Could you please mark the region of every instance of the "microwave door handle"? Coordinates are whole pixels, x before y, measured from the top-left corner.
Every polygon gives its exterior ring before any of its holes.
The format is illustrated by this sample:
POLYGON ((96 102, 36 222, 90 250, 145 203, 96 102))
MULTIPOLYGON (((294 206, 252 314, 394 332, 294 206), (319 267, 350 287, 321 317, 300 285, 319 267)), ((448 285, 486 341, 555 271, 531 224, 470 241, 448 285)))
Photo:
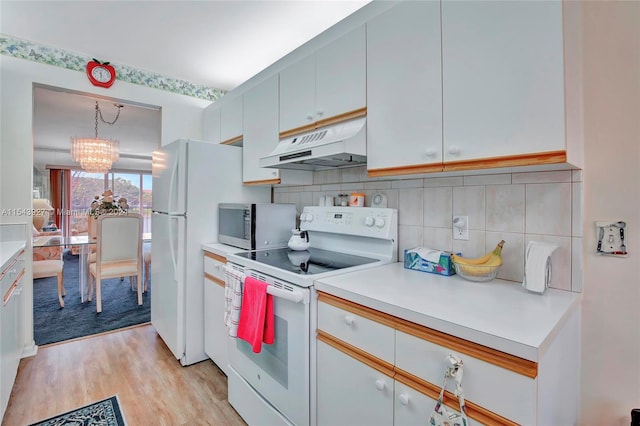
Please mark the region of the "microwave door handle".
POLYGON ((273 286, 269 285, 267 288, 267 293, 275 297, 281 298, 294 303, 299 303, 301 302, 306 303, 304 293, 300 292, 293 292, 279 289, 273 286))

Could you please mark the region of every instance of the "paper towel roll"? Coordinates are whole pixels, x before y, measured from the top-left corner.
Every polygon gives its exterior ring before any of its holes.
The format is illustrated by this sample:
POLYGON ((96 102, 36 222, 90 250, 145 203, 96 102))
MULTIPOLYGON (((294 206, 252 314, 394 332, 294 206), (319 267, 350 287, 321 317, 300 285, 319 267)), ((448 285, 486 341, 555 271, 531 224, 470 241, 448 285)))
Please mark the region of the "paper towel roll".
POLYGON ((558 246, 553 244, 540 242, 530 241, 527 247, 525 257, 525 271, 523 283, 523 287, 530 291, 542 294, 546 290, 551 278, 551 264, 550 257, 558 246))

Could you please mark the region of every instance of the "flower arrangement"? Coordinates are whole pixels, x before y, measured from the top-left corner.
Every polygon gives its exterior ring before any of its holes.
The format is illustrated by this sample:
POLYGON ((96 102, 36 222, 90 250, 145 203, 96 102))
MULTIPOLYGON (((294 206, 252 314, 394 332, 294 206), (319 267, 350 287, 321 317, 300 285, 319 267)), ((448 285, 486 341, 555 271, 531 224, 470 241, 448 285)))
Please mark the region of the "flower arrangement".
POLYGON ((126 198, 119 198, 116 204, 112 190, 107 190, 100 196, 96 195, 94 200, 91 204, 90 211, 90 215, 96 218, 103 214, 126 214, 129 208, 126 198))

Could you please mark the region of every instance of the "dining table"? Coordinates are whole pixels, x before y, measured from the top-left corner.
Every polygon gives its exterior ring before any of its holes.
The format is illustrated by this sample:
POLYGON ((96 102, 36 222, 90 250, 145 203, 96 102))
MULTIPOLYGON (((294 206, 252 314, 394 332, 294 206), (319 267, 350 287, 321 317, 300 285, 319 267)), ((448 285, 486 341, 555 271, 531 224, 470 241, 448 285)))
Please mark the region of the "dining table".
MULTIPOLYGON (((88 300, 89 286, 88 287, 89 273, 89 264, 88 260, 91 253, 95 251, 96 240, 88 235, 75 235, 69 236, 55 235, 39 236, 34 236, 32 243, 33 247, 67 247, 76 246, 80 247, 79 262, 79 290, 82 304, 88 300)), ((143 233, 143 243, 147 242, 151 242, 152 237, 151 233, 143 233)))

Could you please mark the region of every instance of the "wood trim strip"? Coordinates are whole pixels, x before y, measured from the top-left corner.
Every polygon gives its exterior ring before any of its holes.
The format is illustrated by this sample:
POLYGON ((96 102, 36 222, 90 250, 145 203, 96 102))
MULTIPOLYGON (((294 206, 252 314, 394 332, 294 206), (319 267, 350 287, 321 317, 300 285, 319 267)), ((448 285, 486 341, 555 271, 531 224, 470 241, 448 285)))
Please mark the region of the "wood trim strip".
POLYGON ((393 364, 380 359, 358 348, 335 337, 321 330, 317 330, 317 340, 321 341, 368 366, 385 375, 393 379, 394 377, 394 368, 393 364))
POLYGON ((265 185, 272 184, 280 184, 282 179, 278 178, 276 179, 257 180, 255 181, 247 181, 243 182, 243 185, 246 186, 265 185))
POLYGON ((326 118, 316 121, 316 125, 318 128, 347 121, 357 118, 364 117, 367 115, 367 107, 363 107, 355 110, 349 111, 345 113, 330 117, 326 118))
POLYGON ((204 256, 207 257, 208 257, 216 261, 223 263, 227 263, 227 261, 226 257, 213 253, 209 252, 205 250, 204 252, 204 256))
POLYGON ((220 144, 229 145, 235 144, 235 143, 243 141, 243 135, 240 135, 220 142, 220 144))
POLYGON ((396 167, 370 169, 367 171, 368 177, 379 177, 438 172, 460 171, 510 167, 529 166, 548 164, 561 164, 567 162, 567 158, 566 151, 552 151, 548 152, 534 153, 529 154, 497 157, 491 157, 478 159, 455 161, 451 161, 442 163, 420 164, 396 167))
MULTIPOLYGON (((437 401, 441 388, 433 384, 396 367, 395 370, 395 380, 437 401)), ((516 426, 516 423, 475 403, 465 399, 465 404, 468 417, 474 419, 482 424, 495 425, 516 426)), ((452 392, 445 390, 443 401, 445 405, 457 411, 460 409, 458 400, 452 392)))
POLYGON ((538 367, 536 362, 528 360, 454 336, 435 330, 401 319, 397 318, 397 322, 396 329, 411 335, 438 345, 443 346, 464 354, 533 379, 537 378, 538 367))
POLYGON ((367 170, 368 177, 378 177, 391 176, 426 173, 443 172, 443 166, 441 162, 437 163, 427 164, 419 164, 399 167, 381 168, 367 170))
POLYGON ((537 378, 538 366, 536 362, 525 359, 442 332, 425 327, 376 310, 323 292, 318 291, 318 301, 326 303, 369 319, 427 341, 473 357, 533 379, 537 378))
POLYGON ((567 163, 567 158, 566 151, 555 151, 535 153, 528 154, 485 158, 468 160, 444 162, 443 171, 457 171, 508 167, 527 166, 547 164, 567 163))
POLYGON ((376 310, 341 298, 321 291, 317 291, 318 298, 318 302, 323 302, 336 307, 350 312, 365 318, 382 324, 390 327, 395 328, 397 318, 393 316, 376 310))
POLYGON ((204 274, 205 279, 207 279, 224 288, 225 286, 225 281, 218 278, 206 272, 204 274))
POLYGON ((349 111, 345 113, 326 118, 295 128, 283 131, 279 133, 279 139, 282 139, 299 134, 317 129, 322 127, 347 121, 356 118, 366 116, 368 108, 364 107, 355 110, 349 111))

